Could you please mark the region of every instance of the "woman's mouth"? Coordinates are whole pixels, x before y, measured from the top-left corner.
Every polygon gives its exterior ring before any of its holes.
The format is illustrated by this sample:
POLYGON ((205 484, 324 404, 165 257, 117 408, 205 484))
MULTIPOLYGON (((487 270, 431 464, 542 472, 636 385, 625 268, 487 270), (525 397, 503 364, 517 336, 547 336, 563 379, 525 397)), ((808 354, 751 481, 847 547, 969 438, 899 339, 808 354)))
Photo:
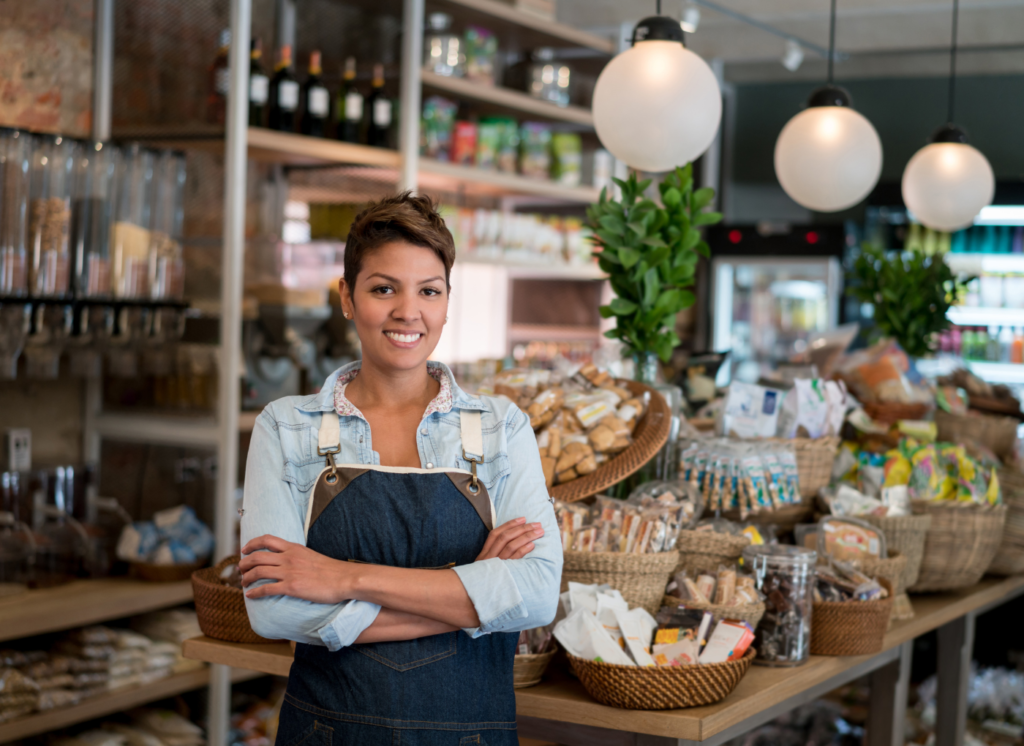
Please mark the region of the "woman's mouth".
POLYGON ((421 333, 415 332, 401 333, 397 332, 385 331, 384 334, 393 345, 403 348, 410 348, 415 347, 424 335, 421 333))

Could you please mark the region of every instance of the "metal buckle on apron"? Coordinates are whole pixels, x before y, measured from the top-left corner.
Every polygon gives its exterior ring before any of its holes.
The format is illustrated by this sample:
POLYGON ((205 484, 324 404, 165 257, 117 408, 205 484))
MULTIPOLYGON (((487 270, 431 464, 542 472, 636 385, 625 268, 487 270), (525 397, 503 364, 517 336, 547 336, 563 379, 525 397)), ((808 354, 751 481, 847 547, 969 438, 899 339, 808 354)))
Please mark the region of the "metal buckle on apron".
POLYGON ((336 465, 333 455, 340 453, 340 443, 332 448, 322 449, 318 446, 317 451, 318 455, 324 456, 326 460, 326 465, 332 471, 324 478, 327 483, 332 485, 336 483, 338 479, 336 465))
POLYGON ((472 476, 469 488, 471 493, 476 494, 479 490, 479 482, 477 472, 477 465, 485 463, 483 458, 477 459, 467 454, 467 453, 463 447, 463 458, 470 463, 472 476))

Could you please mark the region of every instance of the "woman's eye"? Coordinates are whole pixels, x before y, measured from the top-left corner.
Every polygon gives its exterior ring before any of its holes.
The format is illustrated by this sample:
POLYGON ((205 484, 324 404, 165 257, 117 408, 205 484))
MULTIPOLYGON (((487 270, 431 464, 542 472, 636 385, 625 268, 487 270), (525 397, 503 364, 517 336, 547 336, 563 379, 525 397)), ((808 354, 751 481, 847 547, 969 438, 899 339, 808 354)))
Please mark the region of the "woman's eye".
POLYGON ((435 288, 428 288, 423 288, 423 292, 427 295, 433 297, 441 294, 439 290, 435 288))
POLYGON ((382 295, 392 293, 395 291, 389 286, 379 286, 374 288, 371 292, 382 295))

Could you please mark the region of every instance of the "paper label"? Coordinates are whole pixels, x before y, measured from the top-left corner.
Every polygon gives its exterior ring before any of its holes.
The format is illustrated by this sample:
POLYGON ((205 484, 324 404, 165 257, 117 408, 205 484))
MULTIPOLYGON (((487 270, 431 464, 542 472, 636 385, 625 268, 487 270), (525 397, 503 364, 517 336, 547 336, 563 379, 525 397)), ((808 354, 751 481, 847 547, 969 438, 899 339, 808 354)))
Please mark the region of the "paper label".
POLYGON ((320 87, 309 89, 308 102, 308 113, 319 118, 326 118, 329 108, 329 95, 327 89, 320 87))
POLYGON ((345 98, 345 110, 344 114, 347 121, 361 121, 363 114, 363 106, 364 100, 362 95, 357 92, 349 92, 345 98))
POLYGON ((373 116, 374 124, 379 127, 387 127, 391 125, 392 111, 392 104, 390 100, 384 99, 379 99, 374 102, 373 116))
POLYGON ((215 88, 216 92, 222 95, 227 95, 230 85, 230 72, 228 68, 218 68, 215 72, 215 88))
POLYGON ((269 80, 266 75, 255 75, 250 78, 250 95, 249 93, 250 102, 260 105, 266 104, 268 98, 269 80))
POLYGON ((278 103, 281 109, 288 111, 293 111, 297 109, 299 98, 299 86, 297 82, 293 81, 282 81, 279 86, 278 93, 278 103))

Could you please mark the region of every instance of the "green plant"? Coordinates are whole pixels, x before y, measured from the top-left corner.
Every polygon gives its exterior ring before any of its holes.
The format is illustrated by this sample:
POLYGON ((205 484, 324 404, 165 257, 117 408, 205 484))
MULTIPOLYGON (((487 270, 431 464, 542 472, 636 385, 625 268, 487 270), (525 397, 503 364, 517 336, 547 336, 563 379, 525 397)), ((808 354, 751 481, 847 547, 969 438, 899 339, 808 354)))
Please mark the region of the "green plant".
POLYGON ((622 192, 621 202, 609 199, 603 189, 599 201, 588 208, 588 224, 594 232, 595 255, 602 270, 608 274, 616 298, 599 309, 603 318, 615 318, 617 327, 605 333, 608 337, 620 340, 635 353, 653 353, 666 362, 679 341, 671 325, 676 313, 694 304, 695 296, 688 288, 693 285, 696 266, 700 256, 708 257, 710 252, 698 229, 721 221, 721 213, 706 211, 715 196, 712 188, 693 189, 692 164, 672 171, 658 186, 662 207, 644 195, 652 181, 639 182, 633 173, 626 181, 615 179, 622 192))
POLYGON ((876 245, 865 244, 853 267, 851 278, 854 282, 847 291, 854 298, 874 305, 875 337, 893 337, 910 356, 921 357, 934 352, 938 334, 951 326, 946 312, 966 290, 965 283, 974 278, 964 278, 954 274, 941 255, 928 256, 919 251, 888 251, 876 245))

